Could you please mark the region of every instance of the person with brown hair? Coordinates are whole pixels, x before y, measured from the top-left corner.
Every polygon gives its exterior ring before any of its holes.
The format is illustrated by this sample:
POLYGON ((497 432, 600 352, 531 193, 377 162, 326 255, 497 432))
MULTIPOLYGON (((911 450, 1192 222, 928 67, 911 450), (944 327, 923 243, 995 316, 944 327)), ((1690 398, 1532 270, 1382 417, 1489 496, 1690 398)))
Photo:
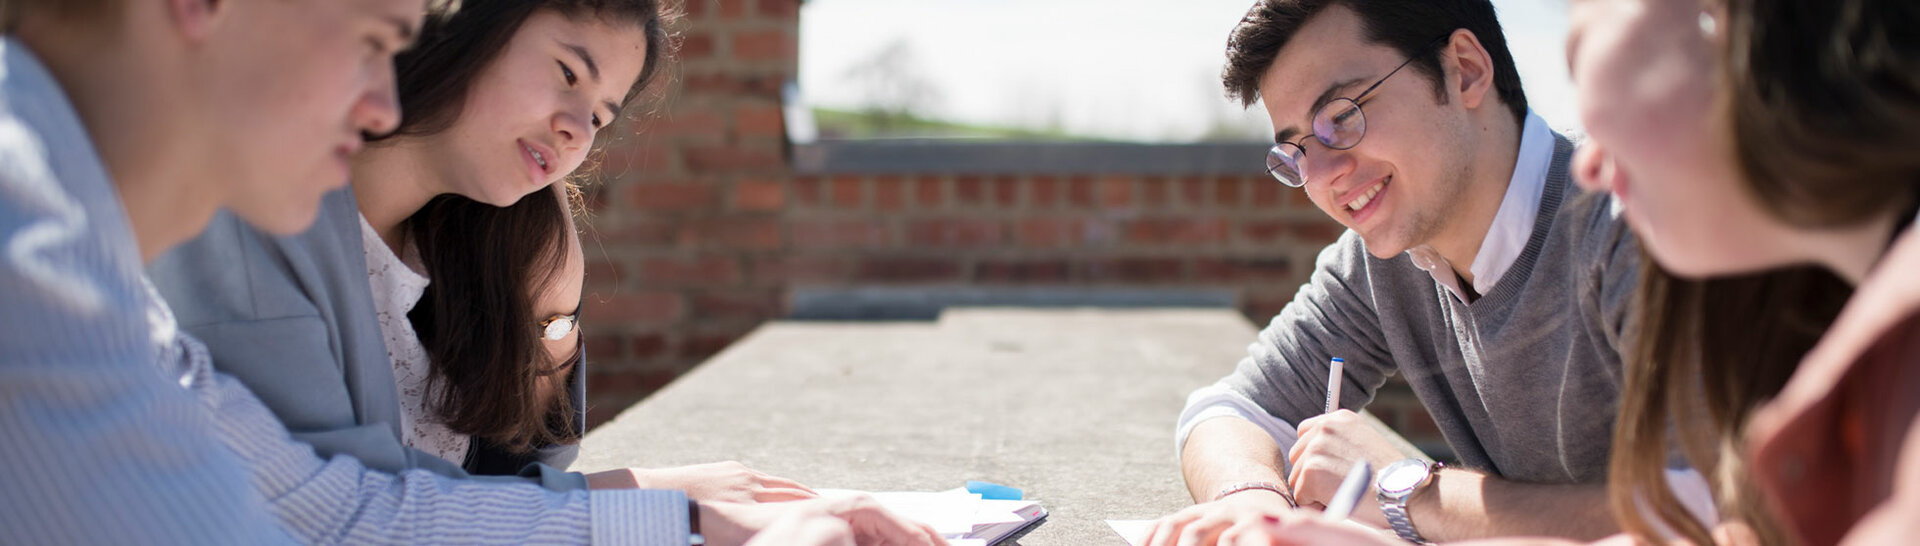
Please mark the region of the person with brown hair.
POLYGON ((1531 112, 1492 2, 1485 0, 1262 0, 1254 2, 1228 39, 1222 82, 1230 96, 1264 106, 1276 133, 1266 164, 1278 183, 1293 187, 1348 231, 1319 255, 1311 279, 1249 346, 1247 357, 1219 383, 1194 391, 1178 420, 1176 439, 1183 475, 1196 505, 1158 520, 1150 544, 1209 543, 1243 516, 1293 504, 1311 507, 1327 503, 1351 466, 1367 461, 1383 476, 1354 513, 1354 519, 1417 541, 1527 534, 1596 538, 1618 531, 1606 514, 1605 481, 1627 319, 1640 251, 1606 195, 1582 195, 1570 180, 1573 145, 1531 112), (1357 413, 1394 374, 1404 378, 1438 426, 1458 463, 1444 465, 1400 451, 1357 413), (1327 387, 1333 359, 1343 360, 1340 390, 1327 387))
MULTIPOLYGON (((1771 544, 1890 544, 1911 541, 1920 525, 1920 389, 1920 233, 1912 229, 1920 210, 1920 42, 1907 31, 1920 22, 1920 7, 1898 0, 1590 0, 1575 4, 1568 54, 1592 141, 1578 161, 1583 184, 1619 197, 1650 258, 1639 300, 1645 321, 1628 363, 1628 382, 1636 391, 1622 407, 1609 493, 1617 517, 1628 532, 1609 542, 1771 544), (1710 529, 1674 505, 1657 470, 1671 442, 1708 475, 1725 522, 1710 529)), ((1386 540, 1289 514, 1277 514, 1280 524, 1253 523, 1243 528, 1243 544, 1385 544, 1386 540)))
POLYGON ((550 341, 533 327, 531 296, 559 272, 568 231, 565 210, 540 192, 584 165, 597 135, 654 82, 669 46, 662 7, 655 0, 468 0, 430 13, 417 46, 395 58, 402 108, 409 114, 396 130, 370 137, 368 150, 354 160, 351 199, 337 203, 339 217, 297 238, 263 239, 236 224, 225 224, 153 267, 163 291, 183 302, 183 323, 208 341, 217 365, 248 383, 321 453, 349 453, 387 470, 423 468, 452 476, 517 473, 556 490, 621 487, 680 489, 703 501, 787 501, 814 496, 805 486, 730 462, 660 469, 618 469, 588 476, 564 471, 581 434, 584 374, 542 375, 583 348, 571 328, 550 341), (251 256, 278 258, 240 270, 223 264, 235 237, 249 243, 251 256), (301 350, 263 340, 289 337, 329 344, 301 350), (231 296, 234 285, 253 287, 249 302, 231 296), (300 366, 282 356, 289 353, 305 355, 300 366))

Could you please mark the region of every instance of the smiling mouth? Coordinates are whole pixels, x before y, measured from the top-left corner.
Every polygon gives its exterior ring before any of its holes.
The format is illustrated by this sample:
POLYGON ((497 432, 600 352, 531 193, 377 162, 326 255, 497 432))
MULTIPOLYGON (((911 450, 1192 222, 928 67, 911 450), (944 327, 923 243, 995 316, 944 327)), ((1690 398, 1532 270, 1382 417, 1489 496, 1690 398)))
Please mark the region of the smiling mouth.
POLYGON ((1359 197, 1349 202, 1346 206, 1350 212, 1356 212, 1366 207, 1378 194, 1391 179, 1390 176, 1376 183, 1359 197))
POLYGON ((527 151, 539 166, 544 170, 550 170, 547 161, 541 153, 530 146, 523 144, 523 148, 527 151))

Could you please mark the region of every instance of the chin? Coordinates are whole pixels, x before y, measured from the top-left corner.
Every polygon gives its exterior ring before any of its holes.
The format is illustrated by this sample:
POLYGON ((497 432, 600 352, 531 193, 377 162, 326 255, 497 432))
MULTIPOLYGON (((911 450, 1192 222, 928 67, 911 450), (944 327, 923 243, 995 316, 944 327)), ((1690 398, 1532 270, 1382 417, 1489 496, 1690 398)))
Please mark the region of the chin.
POLYGON ((287 236, 302 233, 312 226, 317 216, 319 205, 318 200, 314 200, 295 206, 290 206, 262 214, 252 214, 242 211, 235 212, 251 226, 277 236, 287 236))
POLYGON ((1670 245, 1663 245, 1649 237, 1640 239, 1648 252, 1664 272, 1679 278, 1696 281, 1755 272, 1772 266, 1771 265, 1738 260, 1730 260, 1711 251, 1690 251, 1670 245))

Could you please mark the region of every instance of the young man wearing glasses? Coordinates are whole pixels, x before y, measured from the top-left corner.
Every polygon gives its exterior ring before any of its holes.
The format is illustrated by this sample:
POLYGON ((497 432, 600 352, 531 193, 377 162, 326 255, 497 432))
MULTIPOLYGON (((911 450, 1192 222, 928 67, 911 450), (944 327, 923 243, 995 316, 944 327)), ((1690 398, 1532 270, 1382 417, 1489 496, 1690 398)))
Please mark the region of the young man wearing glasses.
MULTIPOLYGON (((1185 480, 1197 505, 1157 522, 1152 544, 1209 543, 1236 523, 1275 505, 1324 506, 1353 464, 1369 462, 1379 477, 1352 517, 1415 542, 1517 534, 1594 538, 1614 531, 1604 493, 1620 371, 1621 336, 1637 274, 1639 249, 1606 196, 1581 194, 1571 183, 1568 166, 1573 146, 1531 113, 1489 0, 1259 0, 1230 35, 1223 84, 1246 105, 1262 101, 1277 132, 1266 164, 1278 182, 1302 190, 1313 203, 1350 230, 1321 253, 1310 281, 1256 339, 1234 373, 1192 395, 1178 422, 1177 440, 1185 480), (1406 378, 1442 431, 1461 464, 1448 467, 1405 456, 1356 413, 1395 372, 1406 378), (1332 358, 1344 359, 1339 411, 1324 414, 1332 358)), ((1695 474, 1678 472, 1676 482, 1704 485, 1695 474)))

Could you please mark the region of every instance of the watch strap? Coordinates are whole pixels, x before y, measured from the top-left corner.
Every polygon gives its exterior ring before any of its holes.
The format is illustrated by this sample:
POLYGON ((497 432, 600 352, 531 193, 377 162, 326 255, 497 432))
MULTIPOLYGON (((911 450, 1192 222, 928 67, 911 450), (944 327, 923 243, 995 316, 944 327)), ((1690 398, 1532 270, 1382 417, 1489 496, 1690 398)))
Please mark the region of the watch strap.
POLYGON ((1425 544, 1424 540, 1414 527, 1411 519, 1405 508, 1404 499, 1399 500, 1381 500, 1381 509, 1394 532, 1402 539, 1415 544, 1425 544))

